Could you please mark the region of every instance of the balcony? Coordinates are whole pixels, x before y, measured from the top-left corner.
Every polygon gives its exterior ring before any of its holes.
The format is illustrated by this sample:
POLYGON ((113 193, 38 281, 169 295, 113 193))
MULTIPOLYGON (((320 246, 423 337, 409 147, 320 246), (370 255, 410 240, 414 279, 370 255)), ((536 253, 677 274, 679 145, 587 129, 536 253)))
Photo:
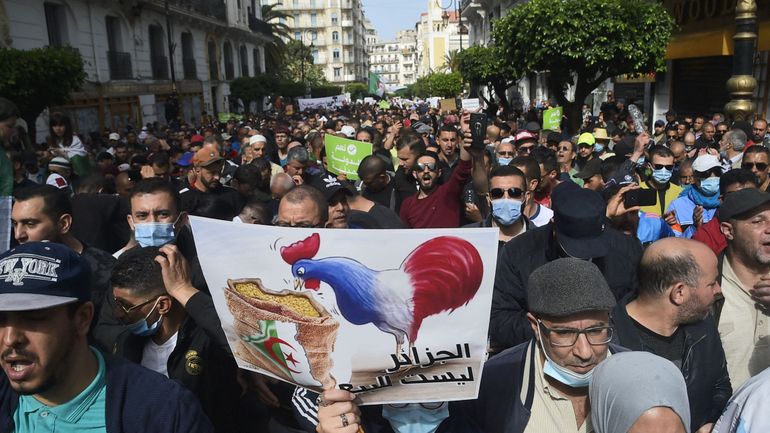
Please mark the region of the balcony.
POLYGON ((341 26, 344 27, 353 27, 353 21, 351 20, 347 20, 343 19, 341 22, 341 26))
POLYGON ((157 80, 158 79, 168 79, 169 75, 168 70, 168 60, 166 56, 151 56, 151 60, 152 78, 157 80))
POLYGON ((257 33, 261 33, 269 37, 273 37, 272 29, 270 25, 266 22, 251 15, 249 15, 249 27, 253 32, 257 33))
POLYGON ((198 78, 197 75, 196 63, 194 58, 183 58, 182 61, 183 65, 184 79, 192 80, 198 78))
POLYGON ((111 79, 115 80, 126 79, 132 79, 133 77, 131 61, 131 57, 129 53, 113 51, 108 51, 107 54, 109 70, 111 79))

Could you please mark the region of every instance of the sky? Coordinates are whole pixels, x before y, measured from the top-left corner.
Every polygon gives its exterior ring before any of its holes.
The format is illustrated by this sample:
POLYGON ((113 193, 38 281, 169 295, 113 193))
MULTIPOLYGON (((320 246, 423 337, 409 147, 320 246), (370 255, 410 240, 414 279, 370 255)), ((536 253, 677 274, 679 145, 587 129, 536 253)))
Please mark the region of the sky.
POLYGON ((366 17, 371 21, 378 33, 378 37, 379 41, 386 41, 395 40, 396 31, 407 29, 414 29, 414 25, 419 19, 420 13, 427 10, 427 0, 362 0, 366 17))

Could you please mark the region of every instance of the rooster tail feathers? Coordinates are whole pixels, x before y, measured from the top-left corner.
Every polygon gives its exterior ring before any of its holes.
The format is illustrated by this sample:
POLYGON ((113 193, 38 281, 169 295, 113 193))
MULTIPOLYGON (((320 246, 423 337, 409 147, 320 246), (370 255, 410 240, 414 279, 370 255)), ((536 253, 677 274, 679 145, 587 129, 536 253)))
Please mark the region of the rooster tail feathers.
POLYGON ((460 238, 448 236, 442 236, 430 240, 417 247, 403 262, 402 269, 409 277, 413 287, 414 318, 410 332, 410 341, 415 342, 423 318, 445 311, 452 311, 469 303, 479 289, 483 275, 483 263, 480 255, 472 244, 460 238))

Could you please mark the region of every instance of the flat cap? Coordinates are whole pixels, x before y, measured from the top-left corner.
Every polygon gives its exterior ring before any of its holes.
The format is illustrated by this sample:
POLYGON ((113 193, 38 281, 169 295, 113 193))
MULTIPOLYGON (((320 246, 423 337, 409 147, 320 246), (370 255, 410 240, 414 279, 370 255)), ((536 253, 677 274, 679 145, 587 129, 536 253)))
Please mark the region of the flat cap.
POLYGON ((755 188, 746 188, 726 195, 718 213, 719 220, 724 222, 732 219, 737 218, 754 210, 765 204, 770 202, 770 193, 765 192, 755 188))
POLYGON ((549 262, 536 269, 530 276, 528 282, 528 301, 529 311, 535 316, 564 317, 588 311, 610 311, 616 306, 616 301, 603 275, 597 266, 591 262, 574 258, 562 258, 549 262))

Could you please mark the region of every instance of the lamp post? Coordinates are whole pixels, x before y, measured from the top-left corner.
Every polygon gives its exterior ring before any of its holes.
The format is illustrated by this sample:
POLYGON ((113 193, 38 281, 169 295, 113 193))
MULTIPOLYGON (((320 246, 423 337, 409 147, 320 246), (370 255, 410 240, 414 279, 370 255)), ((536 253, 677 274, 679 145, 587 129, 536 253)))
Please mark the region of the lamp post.
POLYGON ((443 6, 443 1, 437 3, 438 7, 442 10, 442 21, 445 28, 448 26, 449 18, 449 12, 447 11, 454 9, 455 12, 458 18, 458 31, 460 46, 460 51, 463 52, 463 34, 464 28, 462 22, 462 16, 460 10, 461 0, 449 0, 448 6, 443 6))
POLYGON ((725 110, 729 118, 733 120, 749 120, 755 113, 756 107, 752 100, 753 92, 757 85, 756 80, 753 76, 753 64, 756 51, 757 31, 757 6, 755 0, 738 0, 736 6, 736 33, 733 38, 734 42, 733 74, 726 84, 727 89, 731 96, 731 100, 725 105, 725 110))
MULTIPOLYGON (((313 42, 316 38, 316 35, 314 35, 312 30, 305 30, 301 35, 300 39, 301 47, 300 60, 301 58, 301 80, 304 85, 305 83, 305 76, 304 47, 305 49, 304 41, 305 37, 309 34, 311 54, 312 56, 312 48, 314 47, 313 42)), ((314 64, 314 60, 311 60, 312 64, 314 64)))

